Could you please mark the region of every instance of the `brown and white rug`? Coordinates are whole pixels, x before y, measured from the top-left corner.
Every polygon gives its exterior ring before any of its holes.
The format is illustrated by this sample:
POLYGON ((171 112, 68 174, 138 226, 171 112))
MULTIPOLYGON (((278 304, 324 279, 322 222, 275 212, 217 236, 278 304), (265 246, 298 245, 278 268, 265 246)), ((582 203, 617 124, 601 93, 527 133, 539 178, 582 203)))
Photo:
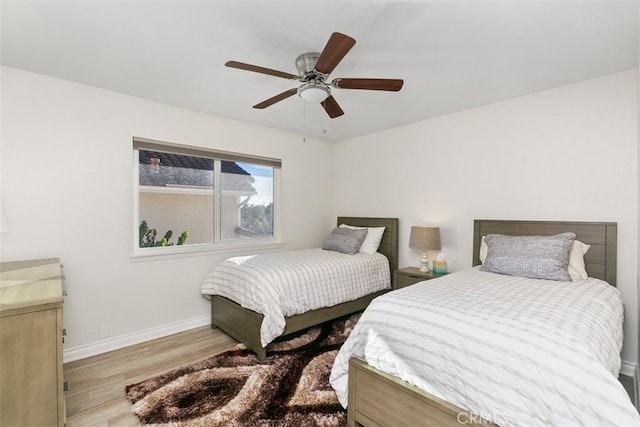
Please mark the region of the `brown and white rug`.
POLYGON ((196 363, 126 387, 127 399, 133 403, 132 410, 139 418, 142 425, 167 426, 234 426, 282 427, 287 426, 346 426, 346 415, 329 383, 329 377, 337 352, 357 322, 359 315, 353 315, 315 327, 282 341, 276 342, 267 347, 268 357, 259 363, 254 353, 240 346, 235 350, 228 351, 196 363))

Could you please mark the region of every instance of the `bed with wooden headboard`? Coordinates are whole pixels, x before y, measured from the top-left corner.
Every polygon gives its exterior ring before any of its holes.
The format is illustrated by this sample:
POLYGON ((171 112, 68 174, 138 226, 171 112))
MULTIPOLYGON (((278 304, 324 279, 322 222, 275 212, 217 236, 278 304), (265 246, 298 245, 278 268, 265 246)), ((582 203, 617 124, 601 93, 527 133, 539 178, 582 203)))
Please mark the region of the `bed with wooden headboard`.
MULTIPOLYGON (((242 307, 238 304, 222 296, 212 295, 211 300, 211 328, 219 328, 232 337, 246 345, 248 349, 255 351, 260 361, 266 357, 266 349, 261 345, 260 330, 264 316, 259 313, 242 307)), ((285 318, 286 324, 283 336, 342 316, 364 310, 373 299, 388 290, 368 294, 355 300, 285 318)), ((398 218, 341 217, 337 217, 337 225, 344 224, 361 227, 386 227, 379 247, 378 252, 386 256, 389 262, 390 274, 398 268, 398 218)))
MULTIPOLYGON (((467 412, 458 406, 439 398, 392 375, 374 368, 358 358, 351 358, 349 362, 348 385, 348 426, 458 426, 462 424, 491 426, 495 424, 480 419, 471 420, 467 412)), ((479 254, 482 237, 491 233, 509 235, 551 235, 563 232, 574 232, 577 239, 592 246, 585 256, 586 269, 590 277, 600 278, 615 287, 616 281, 617 226, 614 222, 587 222, 475 220, 474 224, 472 265, 480 265, 479 254)))

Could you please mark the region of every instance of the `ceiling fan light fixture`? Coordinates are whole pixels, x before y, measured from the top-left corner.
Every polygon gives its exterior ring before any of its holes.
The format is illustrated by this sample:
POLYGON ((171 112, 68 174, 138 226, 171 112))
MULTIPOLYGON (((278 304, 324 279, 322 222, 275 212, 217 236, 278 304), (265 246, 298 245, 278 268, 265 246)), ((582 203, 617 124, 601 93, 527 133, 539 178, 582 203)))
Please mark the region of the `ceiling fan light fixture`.
POLYGON ((330 88, 324 85, 313 83, 308 83, 301 86, 298 90, 298 94, 300 98, 307 102, 314 103, 320 103, 330 96, 330 88))

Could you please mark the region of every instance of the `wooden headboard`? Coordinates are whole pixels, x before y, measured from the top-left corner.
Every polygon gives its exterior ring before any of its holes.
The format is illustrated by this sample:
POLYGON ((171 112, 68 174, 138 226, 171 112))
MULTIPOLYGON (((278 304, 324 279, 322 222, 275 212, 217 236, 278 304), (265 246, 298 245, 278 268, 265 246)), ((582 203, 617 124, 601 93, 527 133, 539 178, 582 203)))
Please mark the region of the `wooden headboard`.
POLYGON ((357 217, 337 217, 337 225, 344 224, 362 227, 385 227, 385 229, 381 243, 378 251, 387 257, 389 261, 391 273, 391 277, 393 277, 393 271, 398 269, 398 237, 399 233, 398 224, 398 218, 379 218, 357 217))
POLYGON ((473 256, 472 265, 480 265, 479 253, 482 236, 489 234, 518 235, 551 235, 566 232, 572 232, 576 234, 576 239, 592 246, 584 257, 586 270, 589 276, 601 279, 616 287, 617 275, 616 269, 617 261, 617 222, 575 222, 553 221, 522 221, 500 220, 474 220, 473 256))

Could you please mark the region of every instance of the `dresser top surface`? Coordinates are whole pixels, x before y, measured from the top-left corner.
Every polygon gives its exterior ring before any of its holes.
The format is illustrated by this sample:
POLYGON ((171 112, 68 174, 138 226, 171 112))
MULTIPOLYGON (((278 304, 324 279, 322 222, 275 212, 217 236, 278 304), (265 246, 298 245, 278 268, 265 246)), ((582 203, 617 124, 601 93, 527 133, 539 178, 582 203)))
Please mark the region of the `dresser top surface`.
POLYGON ((26 309, 41 309, 60 306, 62 302, 61 268, 59 258, 50 259, 6 262, 0 263, 0 316, 4 317, 26 309))

